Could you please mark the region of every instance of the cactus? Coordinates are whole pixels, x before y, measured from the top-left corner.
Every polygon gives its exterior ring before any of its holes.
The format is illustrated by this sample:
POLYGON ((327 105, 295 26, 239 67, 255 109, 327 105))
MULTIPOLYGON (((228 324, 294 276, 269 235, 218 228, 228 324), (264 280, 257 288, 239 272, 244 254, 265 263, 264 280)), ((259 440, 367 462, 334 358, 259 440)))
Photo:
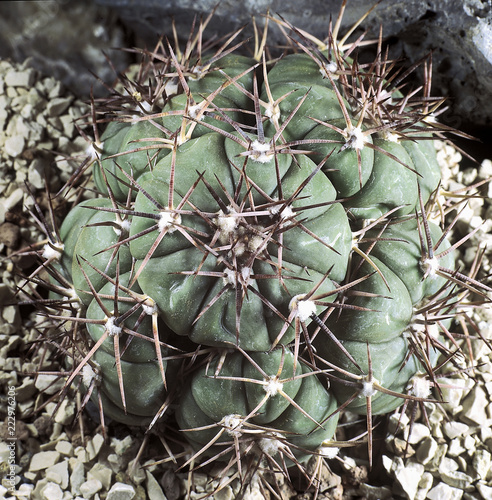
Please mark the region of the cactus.
POLYGON ((270 62, 261 43, 251 58, 239 54, 244 44, 232 46, 233 36, 214 52, 202 55, 194 35, 184 55, 169 48, 149 65, 158 70, 155 87, 144 88, 144 80, 122 80, 127 94, 115 93, 104 133, 94 143, 87 165, 92 165, 96 196, 73 207, 61 226, 49 259, 59 303, 78 302, 71 322, 87 332, 89 344, 82 359, 75 360, 67 387, 79 376, 90 395, 111 419, 132 425, 153 425, 162 415, 176 423, 195 450, 194 458, 238 461, 244 458, 300 466, 314 454, 322 455, 334 440, 338 415, 344 408, 367 416, 370 453, 373 415, 387 413, 405 403, 432 400, 407 388, 416 375, 434 382, 433 372, 440 354, 447 352, 444 339, 450 319, 468 293, 486 294, 488 286, 456 270, 450 229, 432 221, 441 176, 432 139, 443 133, 432 117, 437 105, 427 94, 420 98, 404 96, 388 69, 390 62, 378 56, 372 66, 359 66, 353 52, 357 45, 343 45, 333 32, 328 44, 308 38, 282 20, 274 21, 293 32, 295 52, 270 62))

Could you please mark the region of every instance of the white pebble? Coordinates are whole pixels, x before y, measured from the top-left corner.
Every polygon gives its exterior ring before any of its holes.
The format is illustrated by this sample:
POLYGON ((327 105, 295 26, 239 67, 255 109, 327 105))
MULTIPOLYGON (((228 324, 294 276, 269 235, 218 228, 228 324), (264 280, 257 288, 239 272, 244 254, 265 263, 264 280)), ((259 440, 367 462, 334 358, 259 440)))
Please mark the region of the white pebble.
POLYGON ((60 457, 59 453, 55 451, 45 451, 34 454, 31 460, 29 468, 30 471, 37 471, 46 469, 57 463, 60 457))
POLYGON ((27 69, 22 71, 9 71, 5 76, 5 82, 7 86, 16 87, 24 87, 28 88, 32 86, 34 82, 35 76, 35 71, 32 69, 27 69))
POLYGON ((427 495, 427 499, 432 500, 461 500, 463 493, 463 491, 452 487, 444 483, 439 483, 438 485, 430 490, 427 495))
POLYGON ((397 468, 395 471, 395 477, 398 482, 402 488, 406 495, 409 500, 414 500, 418 489, 418 485, 423 474, 425 470, 423 465, 416 463, 411 463, 411 462, 397 468))
POLYGON ((42 489, 41 495, 43 500, 62 500, 63 496, 63 492, 59 485, 53 482, 48 482, 46 486, 42 489))
POLYGON ((129 485, 120 482, 116 482, 111 488, 107 495, 106 500, 131 500, 136 495, 135 490, 133 486, 129 485))
POLYGON ((19 135, 14 135, 6 139, 4 149, 7 154, 12 157, 16 157, 20 155, 23 151, 25 147, 25 140, 23 136, 19 135))
POLYGON ((91 479, 86 481, 80 485, 80 492, 83 496, 85 498, 90 498, 93 496, 102 489, 102 484, 99 480, 95 479, 91 479))
POLYGON ((453 439, 459 436, 463 436, 469 431, 469 426, 461 422, 448 421, 444 425, 444 432, 449 439, 453 439))

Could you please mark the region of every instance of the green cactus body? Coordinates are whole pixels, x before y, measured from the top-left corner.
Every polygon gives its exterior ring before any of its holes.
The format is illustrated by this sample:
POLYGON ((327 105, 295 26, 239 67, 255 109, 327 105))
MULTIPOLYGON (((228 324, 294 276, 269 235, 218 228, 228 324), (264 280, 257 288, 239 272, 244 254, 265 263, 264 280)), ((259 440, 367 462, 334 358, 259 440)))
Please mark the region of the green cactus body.
POLYGON ((235 442, 247 440, 257 452, 273 455, 290 450, 288 462, 303 461, 332 438, 338 417, 330 417, 337 407, 351 400, 347 408, 357 413, 387 413, 403 403, 412 376, 431 370, 439 353, 430 333, 421 342, 425 357, 414 346, 423 335, 421 310, 437 296, 446 309, 454 260, 446 232, 427 220, 427 207, 440 181, 440 170, 422 111, 413 118, 399 89, 392 90, 379 75, 333 53, 334 62, 320 62, 322 52, 302 53, 284 56, 272 64, 234 54, 192 57, 181 63, 175 55, 168 57, 162 95, 152 103, 155 114, 142 114, 129 121, 126 106, 102 136, 102 154, 94 163, 94 181, 102 197, 81 203, 69 213, 59 232, 65 249, 58 265, 80 296, 91 342, 98 347, 92 357, 101 379, 96 391, 111 417, 130 424, 149 422, 169 395, 163 379, 175 377, 181 362, 196 358, 199 368, 190 372, 191 382, 177 381, 175 389, 180 396, 176 419, 188 441, 198 450, 227 459, 235 456, 235 442), (109 331, 108 316, 118 321, 118 327, 109 331))
MULTIPOLYGON (((178 223, 190 236, 198 232, 208 236, 191 242, 178 230, 170 226, 138 277, 140 286, 155 299, 167 323, 177 333, 188 334, 194 342, 209 345, 226 345, 231 342, 253 351, 268 351, 279 332, 280 317, 259 298, 259 293, 283 315, 288 316, 288 304, 295 295, 308 293, 330 268, 333 279, 344 279, 351 240, 351 233, 345 213, 340 204, 323 205, 334 200, 335 191, 326 177, 318 172, 302 193, 309 201, 295 200, 289 209, 289 219, 282 225, 282 215, 268 209, 277 198, 278 182, 274 166, 248 160, 245 169, 248 181, 257 184, 262 190, 253 195, 257 208, 267 213, 252 225, 246 208, 241 215, 231 208, 232 227, 219 233, 228 220, 204 183, 200 182, 188 199, 197 212, 191 216, 183 214, 178 223), (239 332, 236 327, 236 277, 258 292, 252 292, 242 299, 239 332), (204 250, 218 235, 220 244, 226 245, 232 237, 236 261, 231 260, 227 251, 204 256, 204 250), (276 234, 283 238, 282 271, 275 270, 279 245, 276 234), (296 227, 293 210, 298 208, 303 227, 296 227), (277 223, 280 228, 273 233, 268 228, 277 223), (207 214, 211 224, 204 223, 202 214, 207 214), (220 273, 217 278, 206 273, 220 273), (312 238, 310 232, 316 234, 319 239, 312 238), (267 277, 254 280, 255 275, 267 277), (280 282, 277 276, 282 276, 284 283, 280 282)), ((242 179, 230 163, 245 163, 236 157, 240 150, 235 142, 214 133, 190 141, 177 150, 174 164, 166 158, 149 174, 141 179, 142 188, 153 200, 143 194, 136 197, 135 212, 159 214, 158 206, 165 207, 168 201, 170 170, 175 167, 175 206, 181 202, 176 193, 184 193, 197 181, 199 169, 203 172, 203 178, 223 200, 224 204, 229 202, 226 195, 234 194, 242 179)), ((280 155, 277 164, 282 180, 283 198, 287 199, 316 168, 307 157, 299 156, 295 164, 289 155, 280 155)), ((139 268, 159 234, 157 229, 131 241, 130 248, 139 268)), ((134 216, 130 236, 144 233, 155 224, 153 219, 134 216)), ((335 287, 326 279, 319 291, 330 292, 335 287)), ((293 332, 291 328, 281 342, 286 343, 293 339, 293 332)))
POLYGON ((125 202, 128 196, 130 182, 125 174, 132 176, 134 179, 138 179, 141 174, 146 171, 162 157, 169 153, 169 147, 158 139, 164 139, 165 135, 159 126, 159 121, 144 120, 132 123, 120 122, 111 122, 101 138, 103 150, 100 161, 96 163, 94 170, 94 180, 100 192, 107 192, 109 188, 118 201, 125 202))
MULTIPOLYGON (((278 349, 267 353, 252 353, 251 358, 252 362, 240 353, 229 354, 218 371, 216 361, 194 373, 189 388, 185 389, 176 416, 181 428, 185 430, 188 438, 198 450, 221 433, 217 442, 222 444, 207 452, 212 454, 230 444, 234 435, 245 441, 251 435, 259 434, 261 438, 277 442, 280 451, 285 440, 299 460, 304 460, 324 442, 332 438, 338 418, 335 401, 323 387, 316 376, 304 364, 298 364, 294 369, 294 357, 290 352, 278 349), (261 366, 261 372, 253 364, 261 366), (207 426, 202 430, 197 428, 207 426)), ((228 459, 234 451, 220 458, 228 459)))
MULTIPOLYGON (((120 391, 114 356, 101 349, 94 354, 93 360, 98 368, 101 375, 101 382, 93 396, 94 401, 99 393, 103 402, 105 414, 116 421, 136 426, 147 425, 151 422, 165 401, 168 393, 162 381, 159 364, 154 360, 146 360, 140 363, 135 362, 121 361, 122 376, 125 386, 125 406, 123 403, 120 391)), ((168 370, 168 384, 173 384, 172 370, 168 370)))

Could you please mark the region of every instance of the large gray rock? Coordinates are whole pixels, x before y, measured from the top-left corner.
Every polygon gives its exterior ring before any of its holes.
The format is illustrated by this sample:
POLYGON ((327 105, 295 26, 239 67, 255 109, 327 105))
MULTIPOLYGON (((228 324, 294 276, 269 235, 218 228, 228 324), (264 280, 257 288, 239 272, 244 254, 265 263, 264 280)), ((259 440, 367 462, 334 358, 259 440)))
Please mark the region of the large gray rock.
MULTIPOLYGON (((447 123, 455 127, 483 125, 492 125, 492 0, 383 0, 362 24, 368 33, 366 38, 376 37, 381 23, 384 28, 384 35, 389 38, 393 56, 404 56, 411 64, 433 50, 434 73, 433 80, 436 91, 449 98, 450 109, 445 117, 447 123)), ((281 14, 289 22, 322 38, 327 35, 330 16, 335 18, 342 0, 244 0, 246 1, 221 1, 207 33, 220 35, 235 29, 250 21, 253 14, 260 25, 265 21, 262 15, 268 11, 281 14)), ((185 38, 194 15, 207 15, 217 4, 216 0, 120 0, 95 0, 99 4, 113 8, 128 26, 144 41, 151 43, 158 34, 171 35, 170 24, 171 15, 175 20, 179 34, 185 38)), ((350 26, 374 4, 376 0, 349 0, 342 26, 350 26)))
POLYGON ((110 51, 111 47, 123 46, 127 43, 123 39, 124 30, 117 24, 111 11, 90 1, 70 0, 72 1, 49 0, 41 2, 0 1, 0 58, 11 59, 20 63, 28 59, 31 66, 47 76, 52 76, 59 80, 74 93, 87 99, 93 86, 96 95, 101 95, 104 91, 104 86, 97 83, 94 74, 98 75, 104 82, 110 82, 116 78, 114 71, 108 64, 104 53, 108 53, 116 68, 121 70, 128 63, 129 57, 123 52, 110 51))

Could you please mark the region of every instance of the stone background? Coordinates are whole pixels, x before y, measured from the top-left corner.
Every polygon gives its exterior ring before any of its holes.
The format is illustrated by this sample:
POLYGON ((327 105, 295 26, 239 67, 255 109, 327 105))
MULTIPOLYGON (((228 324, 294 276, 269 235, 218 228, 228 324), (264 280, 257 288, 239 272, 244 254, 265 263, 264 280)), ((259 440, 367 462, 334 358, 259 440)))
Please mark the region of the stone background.
MULTIPOLYGON (((130 54, 110 49, 116 47, 152 45, 160 34, 171 35, 171 18, 175 19, 179 33, 186 39, 194 14, 208 14, 217 4, 216 0, 50 0, 41 2, 0 2, 0 57, 22 61, 29 56, 34 67, 61 80, 77 95, 86 98, 92 86, 96 94, 104 93, 104 87, 94 83, 94 73, 107 83, 115 77, 105 58, 106 53, 117 69, 122 69, 131 59, 130 54)), ((418 60, 432 50, 434 67, 433 81, 435 94, 449 97, 449 110, 441 117, 445 123, 468 132, 482 139, 482 143, 474 148, 479 158, 488 156, 492 134, 492 0, 382 0, 365 21, 366 39, 377 36, 381 22, 393 57, 402 57, 411 63, 418 60)), ((327 34, 330 16, 336 17, 341 0, 223 0, 218 6, 215 16, 207 32, 209 36, 225 34, 249 22, 253 14, 260 25, 264 22, 263 14, 268 11, 281 14, 287 21, 322 38, 327 34)), ((349 0, 342 26, 350 26, 374 4, 376 0, 349 0)), ((270 40, 282 40, 278 31, 270 40)), ((251 31, 250 26, 244 30, 245 36, 251 31)))

